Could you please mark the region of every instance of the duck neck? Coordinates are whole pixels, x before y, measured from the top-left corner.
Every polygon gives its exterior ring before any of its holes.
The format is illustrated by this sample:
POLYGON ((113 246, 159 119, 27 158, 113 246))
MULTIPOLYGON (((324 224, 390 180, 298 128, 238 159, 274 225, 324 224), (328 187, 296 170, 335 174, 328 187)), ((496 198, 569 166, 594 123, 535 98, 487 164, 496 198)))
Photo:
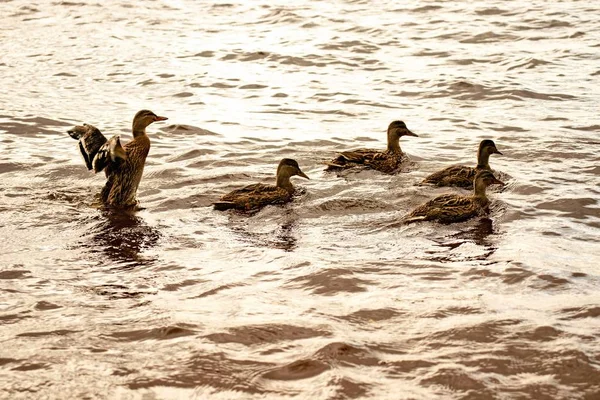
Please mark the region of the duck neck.
POLYGON ((399 136, 394 133, 396 132, 389 130, 388 129, 387 138, 387 151, 393 153, 402 153, 399 143, 399 136))
POLYGON ((291 182, 290 177, 291 177, 284 169, 280 169, 277 174, 276 185, 278 187, 283 189, 287 191, 291 194, 294 192, 294 188, 291 182))
POLYGON ((134 138, 141 136, 145 136, 146 134, 146 125, 143 124, 142 121, 135 121, 134 119, 132 126, 132 133, 134 138))
POLYGON ((480 180, 475 182, 474 187, 474 197, 485 204, 488 200, 486 194, 486 184, 482 181, 480 180))
POLYGON ((488 150, 485 148, 480 148, 478 152, 478 158, 477 169, 480 169, 491 170, 489 163, 490 154, 488 150))
POLYGON ((138 129, 134 129, 132 132, 134 138, 144 136, 146 135, 145 129, 140 130, 138 129))

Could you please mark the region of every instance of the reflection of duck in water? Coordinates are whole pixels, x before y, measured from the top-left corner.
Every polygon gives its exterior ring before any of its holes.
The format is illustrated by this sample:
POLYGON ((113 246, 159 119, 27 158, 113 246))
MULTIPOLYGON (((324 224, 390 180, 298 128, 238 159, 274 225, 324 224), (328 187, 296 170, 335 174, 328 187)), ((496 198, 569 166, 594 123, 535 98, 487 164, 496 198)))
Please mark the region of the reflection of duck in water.
POLYGON ((387 151, 382 151, 367 149, 360 149, 352 151, 343 152, 330 162, 327 163, 326 171, 331 171, 342 170, 359 166, 367 167, 382 172, 390 174, 397 172, 401 165, 407 158, 400 148, 399 141, 400 137, 405 136, 411 136, 418 137, 418 135, 410 131, 402 121, 394 121, 390 123, 387 132, 387 151))
POLYGON ((103 254, 102 260, 112 260, 111 264, 117 269, 125 269, 142 265, 148 265, 156 261, 154 256, 144 257, 140 254, 156 245, 161 236, 160 232, 152 226, 147 225, 143 219, 136 216, 134 212, 126 210, 104 210, 98 224, 90 229, 90 235, 89 243, 84 244, 87 250, 99 252, 103 254))
POLYGON ((259 183, 247 186, 243 188, 235 190, 221 197, 219 201, 214 203, 214 208, 221 211, 229 209, 235 209, 245 211, 256 210, 270 204, 282 204, 291 201, 293 195, 295 190, 290 180, 291 177, 296 175, 309 179, 301 170, 297 162, 293 159, 283 158, 279 164, 277 171, 276 186, 268 185, 259 183))
POLYGON ((433 199, 426 203, 418 207, 406 217, 405 222, 409 223, 413 222, 434 220, 443 223, 450 223, 463 221, 478 215, 487 214, 488 210, 489 201, 486 195, 486 190, 487 186, 494 184, 504 185, 504 183, 495 178, 491 171, 484 170, 477 173, 474 185, 474 194, 471 196, 462 196, 454 194, 443 195, 433 199))
POLYGON ((229 228, 240 237, 241 240, 253 244, 251 245, 283 250, 288 252, 296 249, 298 240, 297 227, 298 217, 292 210, 286 210, 282 216, 283 220, 279 221, 267 221, 263 219, 251 225, 245 223, 241 224, 234 223, 229 224, 229 228), (272 230, 273 222, 275 222, 276 228, 272 230))
POLYGON ((162 121, 168 118, 161 117, 148 110, 141 110, 134 117, 132 127, 133 139, 122 147, 119 136, 114 136, 108 141, 97 128, 91 125, 76 126, 68 132, 71 137, 79 141, 79 148, 89 170, 93 169, 95 173, 105 170, 107 181, 101 192, 102 201, 108 205, 119 207, 129 207, 137 205, 136 196, 137 190, 142 177, 145 161, 150 149, 150 141, 145 131, 147 126, 156 121, 162 121))
POLYGON ((454 186, 468 188, 472 188, 476 174, 480 171, 485 170, 491 171, 489 164, 489 159, 491 154, 502 154, 496 147, 495 143, 491 140, 482 140, 479 146, 477 159, 478 161, 476 168, 460 165, 454 165, 437 172, 424 179, 423 183, 433 184, 437 186, 454 186))

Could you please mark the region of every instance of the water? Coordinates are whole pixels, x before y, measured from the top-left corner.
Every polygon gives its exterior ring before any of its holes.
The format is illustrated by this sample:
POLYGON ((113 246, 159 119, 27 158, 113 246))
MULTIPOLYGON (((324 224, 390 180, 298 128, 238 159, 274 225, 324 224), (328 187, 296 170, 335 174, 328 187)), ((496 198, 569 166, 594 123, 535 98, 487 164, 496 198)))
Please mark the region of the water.
POLYGON ((1 398, 247 398, 588 399, 600 397, 600 250, 598 76, 600 72, 600 7, 589 2, 394 2, 332 1, 202 3, 189 0, 109 3, 12 0, 0 2, 0 85, 0 311, 1 398), (67 128, 86 121, 99 127, 106 135, 121 134, 126 142, 134 113, 145 107, 170 119, 149 127, 152 146, 138 196, 144 209, 135 213, 106 213, 93 202, 104 178, 88 173, 67 128), (398 220, 418 204, 453 189, 417 187, 426 175, 453 163, 474 164, 477 145, 482 138, 492 138, 504 156, 492 156, 491 166, 511 178, 505 191, 491 191, 491 218, 449 226, 428 223, 402 226, 398 220), (271 182, 279 159, 294 157, 312 180, 294 180, 306 192, 288 207, 268 207, 252 217, 214 211, 208 206, 226 191, 252 182, 271 182), (402 119, 420 138, 404 138, 400 143, 413 161, 404 173, 391 177, 370 171, 339 176, 324 173, 322 163, 343 149, 385 146, 385 128, 393 119, 402 119))

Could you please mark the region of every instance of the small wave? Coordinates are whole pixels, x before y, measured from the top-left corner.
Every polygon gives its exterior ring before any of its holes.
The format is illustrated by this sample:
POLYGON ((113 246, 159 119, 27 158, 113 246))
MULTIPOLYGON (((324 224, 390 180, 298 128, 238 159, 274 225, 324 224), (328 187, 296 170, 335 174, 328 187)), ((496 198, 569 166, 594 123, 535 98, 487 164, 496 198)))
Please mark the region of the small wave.
POLYGON ((281 342, 299 340, 318 337, 331 336, 330 332, 297 326, 281 324, 269 324, 265 325, 243 326, 229 329, 227 333, 218 333, 206 335, 205 338, 218 343, 239 343, 248 346, 271 344, 281 342))
POLYGON ((482 84, 476 84, 465 81, 456 81, 447 83, 437 84, 435 90, 428 93, 424 97, 428 98, 451 97, 463 100, 475 100, 479 101, 484 100, 515 100, 532 99, 552 101, 563 101, 576 99, 576 96, 558 93, 540 93, 525 89, 508 88, 487 86, 482 84))

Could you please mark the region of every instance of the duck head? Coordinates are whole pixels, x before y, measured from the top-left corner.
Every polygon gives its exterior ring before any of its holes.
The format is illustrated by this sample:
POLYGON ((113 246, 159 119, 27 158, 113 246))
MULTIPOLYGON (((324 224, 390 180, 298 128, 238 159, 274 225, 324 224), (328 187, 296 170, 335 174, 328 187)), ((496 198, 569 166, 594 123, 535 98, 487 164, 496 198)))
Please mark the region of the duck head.
POLYGON ((281 160, 278 166, 277 173, 278 177, 281 174, 289 177, 294 176, 300 176, 307 179, 311 179, 303 172, 302 172, 296 160, 285 158, 281 160))
POLYGON ((296 176, 300 176, 307 179, 310 179, 300 168, 296 160, 287 158, 283 158, 279 164, 277 170, 277 179, 276 186, 284 189, 293 194, 294 190, 289 177, 296 176))
POLYGON ((145 130, 147 126, 154 122, 159 121, 163 121, 169 119, 166 117, 158 116, 150 110, 142 110, 137 112, 133 120, 132 129, 134 137, 141 134, 145 134, 145 130))
POLYGON ((478 153, 478 168, 490 169, 489 162, 489 158, 491 154, 496 154, 503 155, 497 148, 493 140, 486 139, 481 141, 479 146, 478 153))
POLYGON ((505 185, 505 183, 499 180, 495 177, 491 171, 487 170, 482 170, 477 173, 475 177, 474 184, 475 195, 481 196, 485 196, 485 191, 488 186, 495 184, 501 185, 505 185))
POLYGON ((409 136, 418 137, 418 135, 408 129, 406 125, 403 121, 397 120, 390 123, 388 127, 387 133, 388 141, 388 150, 394 152, 400 152, 399 139, 403 136, 409 136))

